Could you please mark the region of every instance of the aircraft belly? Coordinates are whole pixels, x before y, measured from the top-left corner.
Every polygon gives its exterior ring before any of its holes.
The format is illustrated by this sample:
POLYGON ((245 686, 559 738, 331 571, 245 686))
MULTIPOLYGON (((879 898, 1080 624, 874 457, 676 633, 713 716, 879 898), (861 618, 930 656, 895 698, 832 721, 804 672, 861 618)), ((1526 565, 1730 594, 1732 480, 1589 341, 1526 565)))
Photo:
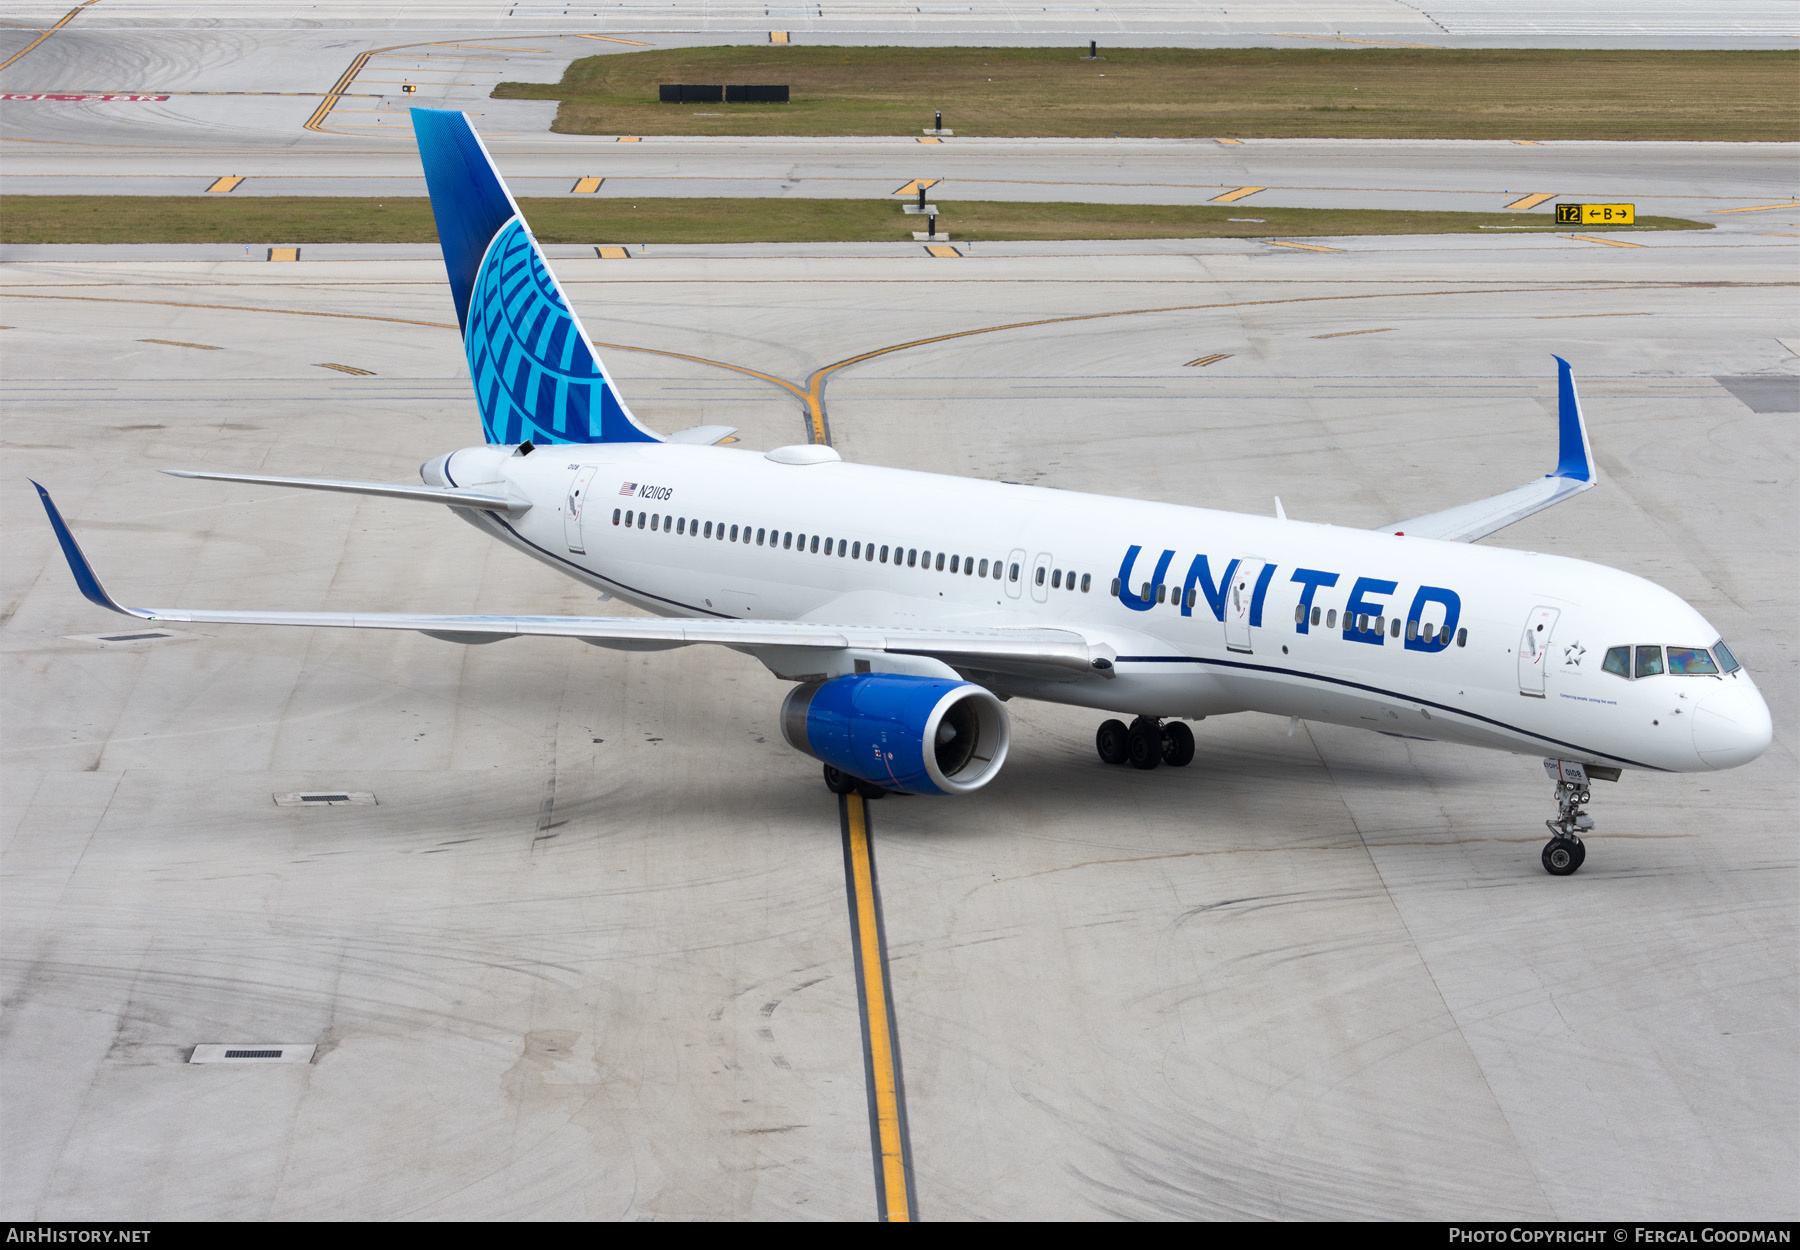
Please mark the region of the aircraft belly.
POLYGON ((982 684, 1002 695, 1137 716, 1192 719, 1246 710, 1245 705, 1224 688, 1215 676, 1200 669, 1169 673, 1123 673, 1114 678, 1090 677, 1071 682, 1048 681, 990 673, 982 684))

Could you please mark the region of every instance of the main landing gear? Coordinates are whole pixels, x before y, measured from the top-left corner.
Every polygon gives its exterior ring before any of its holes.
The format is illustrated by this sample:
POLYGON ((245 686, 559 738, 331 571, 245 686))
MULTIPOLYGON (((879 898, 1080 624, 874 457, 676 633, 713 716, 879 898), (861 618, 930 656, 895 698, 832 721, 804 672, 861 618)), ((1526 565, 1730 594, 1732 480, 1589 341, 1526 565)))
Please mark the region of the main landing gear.
POLYGON ((1557 876, 1571 875, 1581 867, 1585 859, 1586 849, 1580 835, 1592 831, 1596 822, 1581 809, 1592 800, 1587 772, 1581 765, 1546 758, 1544 767, 1556 784, 1553 796, 1558 805, 1558 816, 1545 822, 1552 835, 1542 850, 1541 861, 1546 871, 1557 876))
POLYGON ((1153 769, 1161 763, 1180 768, 1192 762, 1195 754, 1195 737, 1187 724, 1176 720, 1164 726, 1158 718, 1138 717, 1128 726, 1118 719, 1110 719, 1102 723, 1096 734, 1096 750, 1103 762, 1114 765, 1128 763, 1141 770, 1153 769))

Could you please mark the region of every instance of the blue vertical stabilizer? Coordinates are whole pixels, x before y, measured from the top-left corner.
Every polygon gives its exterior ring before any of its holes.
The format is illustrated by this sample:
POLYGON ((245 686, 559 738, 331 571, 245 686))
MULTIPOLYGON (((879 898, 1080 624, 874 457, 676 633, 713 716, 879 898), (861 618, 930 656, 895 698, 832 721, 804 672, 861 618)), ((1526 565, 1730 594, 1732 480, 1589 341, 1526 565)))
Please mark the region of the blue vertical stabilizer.
POLYGON ((410 110, 475 391, 488 442, 502 445, 530 441, 537 444, 661 441, 635 421, 605 370, 474 129, 463 113, 445 110, 410 110))

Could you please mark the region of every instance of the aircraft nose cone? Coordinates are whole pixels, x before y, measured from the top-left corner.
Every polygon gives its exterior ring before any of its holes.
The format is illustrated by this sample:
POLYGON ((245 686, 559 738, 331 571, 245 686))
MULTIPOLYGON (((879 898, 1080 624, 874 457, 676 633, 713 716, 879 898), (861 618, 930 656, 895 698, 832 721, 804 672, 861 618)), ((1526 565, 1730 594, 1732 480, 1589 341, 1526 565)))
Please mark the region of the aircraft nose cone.
POLYGON ((1754 686, 1738 681, 1707 695, 1697 707, 1693 720, 1695 749, 1706 766, 1713 769, 1728 769, 1748 763, 1763 754, 1772 741, 1772 722, 1768 707, 1754 686))

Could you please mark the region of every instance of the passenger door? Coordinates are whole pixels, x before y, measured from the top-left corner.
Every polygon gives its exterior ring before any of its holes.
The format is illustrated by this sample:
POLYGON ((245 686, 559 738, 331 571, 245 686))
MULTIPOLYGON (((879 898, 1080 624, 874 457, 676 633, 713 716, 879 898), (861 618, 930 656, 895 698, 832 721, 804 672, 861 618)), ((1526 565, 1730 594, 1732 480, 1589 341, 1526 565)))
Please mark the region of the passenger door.
POLYGON ((1545 698, 1545 676, 1554 628, 1560 614, 1559 608, 1539 606, 1532 610, 1524 626, 1517 652, 1519 692, 1524 696, 1545 698))
POLYGON ((571 481, 565 512, 565 539, 568 550, 574 554, 586 554, 581 526, 581 517, 592 481, 597 472, 597 466, 588 466, 579 470, 571 481))
POLYGON ((1225 639, 1228 650, 1247 654, 1252 652, 1250 616, 1254 589, 1266 561, 1259 558, 1244 557, 1239 560, 1228 591, 1224 621, 1225 639))

